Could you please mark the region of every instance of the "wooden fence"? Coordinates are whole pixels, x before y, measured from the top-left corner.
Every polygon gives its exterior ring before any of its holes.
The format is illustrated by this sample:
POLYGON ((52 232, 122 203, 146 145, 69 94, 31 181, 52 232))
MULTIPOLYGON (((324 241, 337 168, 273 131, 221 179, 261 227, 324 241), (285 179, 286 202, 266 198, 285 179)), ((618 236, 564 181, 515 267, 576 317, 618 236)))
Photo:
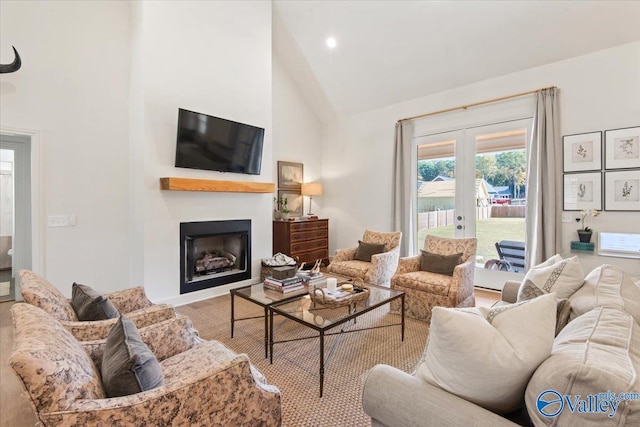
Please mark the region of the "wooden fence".
MULTIPOLYGON (((455 209, 435 211, 418 213, 418 230, 431 229, 455 224, 455 209)), ((476 219, 486 219, 494 217, 525 217, 526 209, 525 205, 516 206, 506 205, 494 205, 485 207, 476 207, 476 219)))
POLYGON ((526 213, 526 205, 491 205, 491 217, 510 218, 524 218, 526 213))

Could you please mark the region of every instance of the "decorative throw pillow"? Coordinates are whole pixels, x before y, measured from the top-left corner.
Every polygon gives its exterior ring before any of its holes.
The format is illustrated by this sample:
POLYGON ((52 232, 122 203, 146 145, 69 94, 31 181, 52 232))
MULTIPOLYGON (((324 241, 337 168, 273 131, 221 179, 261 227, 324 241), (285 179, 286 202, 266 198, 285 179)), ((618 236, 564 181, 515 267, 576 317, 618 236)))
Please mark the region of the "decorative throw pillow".
POLYGON ((544 267, 552 265, 557 263, 563 260, 562 256, 558 254, 556 254, 534 267, 544 267))
POLYGON ((92 321, 109 319, 117 317, 119 313, 113 304, 106 298, 94 291, 91 287, 81 284, 73 283, 71 304, 77 316, 80 321, 92 321))
POLYGON ((532 300, 494 308, 479 307, 475 308, 454 308, 434 307, 427 345, 423 357, 416 370, 416 376, 435 386, 494 412, 503 414, 511 412, 522 406, 526 386, 533 372, 551 353, 554 337, 556 305, 556 294, 548 294, 532 300))
POLYGON ((461 253, 450 255, 444 255, 436 254, 421 250, 420 270, 439 274, 452 276, 455 268, 457 265, 461 264, 463 254, 461 253))
POLYGON ((574 319, 590 311, 596 307, 611 307, 616 308, 631 314, 637 323, 640 324, 640 283, 636 283, 630 275, 623 271, 620 267, 606 264, 597 267, 589 273, 585 279, 584 284, 580 289, 571 296, 571 310, 570 319, 574 319))
POLYGON ((164 385, 162 370, 156 357, 143 342, 135 325, 124 316, 120 316, 117 322, 110 331, 106 341, 101 368, 103 386, 108 397, 115 397, 129 395, 156 388, 164 385))
MULTIPOLYGON (((557 336, 562 329, 568 324, 571 308, 569 299, 557 299, 556 312, 556 321, 555 336, 557 336)), ((511 305, 513 304, 505 301, 498 301, 491 306, 491 308, 503 307, 511 305)))
POLYGON ((517 302, 534 298, 541 295, 553 292, 557 293, 559 299, 569 298, 574 293, 583 285, 585 276, 577 256, 566 259, 561 259, 560 255, 556 255, 539 265, 532 267, 527 272, 518 291, 517 302))
POLYGON ((374 244, 358 241, 359 246, 358 247, 355 254, 354 259, 367 262, 371 262, 371 258, 373 255, 386 252, 386 243, 378 244, 374 244))
POLYGON ((564 327, 568 324, 571 310, 571 307, 569 299, 566 298, 557 300, 556 323, 555 336, 557 336, 564 327))

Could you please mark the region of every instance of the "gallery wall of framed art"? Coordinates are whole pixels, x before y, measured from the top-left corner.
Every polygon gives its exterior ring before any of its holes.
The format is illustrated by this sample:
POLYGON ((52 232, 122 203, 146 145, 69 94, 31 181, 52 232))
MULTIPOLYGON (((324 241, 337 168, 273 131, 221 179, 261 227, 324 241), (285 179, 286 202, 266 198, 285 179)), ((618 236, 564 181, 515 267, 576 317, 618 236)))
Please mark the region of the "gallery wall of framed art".
POLYGON ((605 131, 605 170, 618 169, 640 168, 640 127, 635 127, 620 129, 609 130, 605 131))
POLYGON ((640 211, 640 126, 607 130, 599 131, 563 136, 563 211, 578 211, 589 209, 612 211, 640 211))
POLYGON ((602 132, 593 132, 584 134, 568 135, 563 137, 563 167, 564 172, 572 172, 598 170, 602 169, 602 132))
POLYGON ((563 202, 563 209, 566 211, 579 211, 591 209, 602 210, 602 177, 600 172, 591 172, 589 173, 583 173, 565 174, 563 182, 564 193, 563 202))

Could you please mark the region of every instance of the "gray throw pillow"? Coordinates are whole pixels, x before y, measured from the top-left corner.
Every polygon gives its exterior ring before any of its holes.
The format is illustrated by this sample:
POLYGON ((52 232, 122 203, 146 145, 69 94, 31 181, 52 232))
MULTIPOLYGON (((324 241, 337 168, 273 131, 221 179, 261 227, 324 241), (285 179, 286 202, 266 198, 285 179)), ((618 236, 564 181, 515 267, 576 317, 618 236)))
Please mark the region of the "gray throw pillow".
POLYGON ((118 317, 119 313, 113 304, 106 298, 99 294, 90 287, 85 285, 74 283, 72 287, 72 294, 71 305, 80 321, 92 321, 109 319, 118 317))
POLYGON ((445 255, 435 254, 422 250, 421 249, 420 270, 439 274, 452 276, 455 267, 462 263, 462 253, 450 255, 445 255))
POLYGON ((110 331, 106 341, 101 368, 103 386, 108 397, 116 397, 134 394, 164 385, 163 374, 158 360, 142 340, 136 327, 132 321, 121 315, 117 322, 110 331))
POLYGON ((374 244, 358 241, 359 246, 358 247, 354 259, 367 262, 371 262, 372 255, 386 252, 386 243, 378 244, 374 244))

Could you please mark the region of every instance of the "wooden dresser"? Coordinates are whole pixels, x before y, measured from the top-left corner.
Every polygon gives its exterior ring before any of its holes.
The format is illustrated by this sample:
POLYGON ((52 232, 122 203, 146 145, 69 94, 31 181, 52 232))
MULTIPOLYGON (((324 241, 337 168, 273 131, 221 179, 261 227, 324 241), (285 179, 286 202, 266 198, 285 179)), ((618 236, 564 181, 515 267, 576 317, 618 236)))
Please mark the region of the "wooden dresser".
POLYGON ((321 258, 327 262, 329 254, 328 249, 328 219, 317 219, 319 220, 295 221, 273 221, 273 254, 280 252, 290 256, 300 262, 312 263, 321 258))

